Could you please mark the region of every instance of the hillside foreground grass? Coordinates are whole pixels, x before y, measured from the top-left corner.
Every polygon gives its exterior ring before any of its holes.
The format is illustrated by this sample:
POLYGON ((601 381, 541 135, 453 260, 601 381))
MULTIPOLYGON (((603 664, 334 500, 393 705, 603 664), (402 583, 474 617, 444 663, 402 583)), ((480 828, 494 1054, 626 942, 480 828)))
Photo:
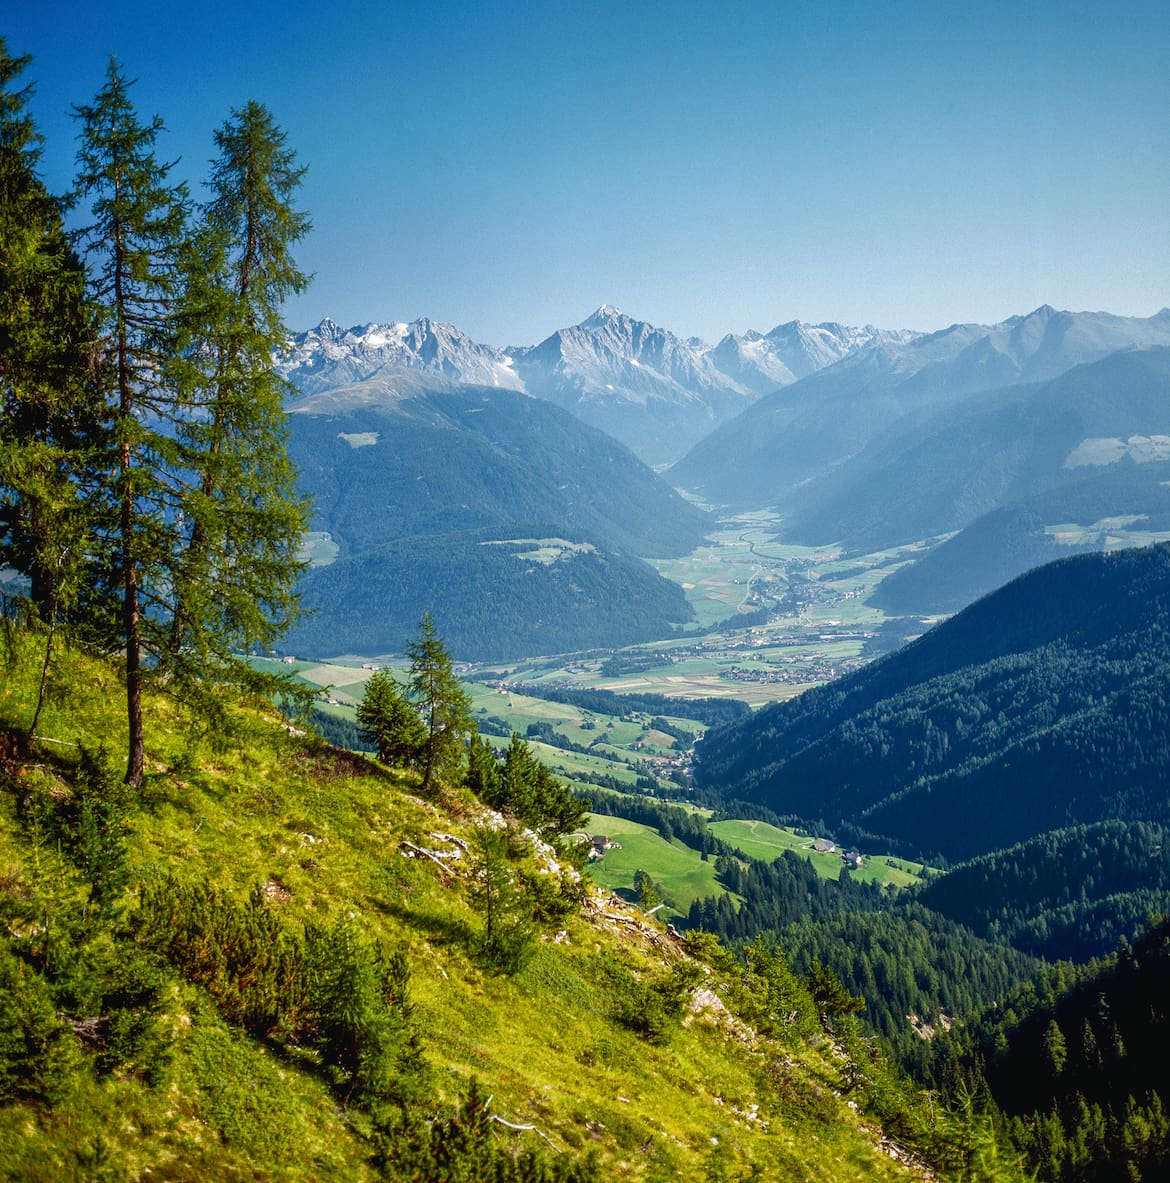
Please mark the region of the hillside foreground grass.
MULTIPOLYGON (((955 1176, 971 1156, 972 1125, 931 1110, 860 1038, 850 1017, 819 1006, 776 956, 745 968, 702 936, 677 941, 651 919, 557 866, 551 853, 509 830, 509 880, 530 885, 528 914, 539 935, 508 973, 483 955, 485 860, 475 858, 486 825, 500 825, 462 788, 423 801, 413 779, 299 733, 263 704, 229 704, 233 730, 212 733, 162 695, 150 701, 147 780, 139 797, 116 804, 122 727, 117 669, 73 651, 58 652, 33 756, 18 757, 16 737, 31 717, 42 650, 36 639, 9 631, 0 651, 0 986, 0 1176, 20 1180, 588 1179, 899 1179, 955 1176), (464 1147, 490 1166, 458 1165, 464 1147), (272 967, 302 967, 302 981, 272 967)), ((1006 1164, 986 1178, 1014 1178, 1006 1164)))

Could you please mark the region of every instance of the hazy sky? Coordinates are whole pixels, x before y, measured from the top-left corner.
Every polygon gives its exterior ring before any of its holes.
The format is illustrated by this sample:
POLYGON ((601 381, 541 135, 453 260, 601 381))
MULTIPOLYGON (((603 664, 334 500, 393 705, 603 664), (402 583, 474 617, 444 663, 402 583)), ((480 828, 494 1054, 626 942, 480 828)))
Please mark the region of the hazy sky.
POLYGON ((111 53, 138 82, 132 94, 142 116, 161 115, 169 128, 159 148, 197 188, 213 150, 211 130, 252 97, 270 106, 309 173, 300 196, 316 227, 298 256, 316 282, 285 311, 291 326, 435 317, 493 344, 531 344, 608 302, 655 324, 710 340, 795 319, 931 329, 960 320, 992 322, 1042 304, 1148 316, 1170 302, 1170 15, 1164 2, 1052 3, 697 2, 423 3, 125 2, 23 2, 0 25, 11 52, 33 54, 34 112, 46 140, 44 179, 58 191, 73 177, 76 126, 67 111, 97 93, 111 53))

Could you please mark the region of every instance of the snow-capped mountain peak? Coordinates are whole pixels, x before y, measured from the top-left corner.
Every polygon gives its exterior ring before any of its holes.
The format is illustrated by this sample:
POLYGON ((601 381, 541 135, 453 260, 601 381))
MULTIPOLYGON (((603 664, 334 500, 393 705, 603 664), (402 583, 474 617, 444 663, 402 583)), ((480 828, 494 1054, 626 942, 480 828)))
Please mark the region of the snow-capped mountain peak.
POLYGON ((410 322, 372 322, 343 330, 326 317, 317 327, 293 336, 283 357, 277 361, 277 370, 305 395, 378 377, 389 390, 394 388, 396 377, 410 377, 410 386, 416 387, 420 371, 440 388, 463 385, 487 385, 518 389, 522 387, 509 357, 497 347, 476 343, 456 326, 423 318, 410 322))
POLYGON ((684 339, 605 303, 579 324, 556 331, 536 346, 504 349, 475 342, 454 325, 423 317, 413 321, 370 322, 344 329, 328 318, 314 328, 293 337, 276 368, 306 395, 374 380, 378 389, 396 395, 427 388, 442 389, 485 384, 521 390, 556 403, 615 436, 650 463, 666 463, 678 457, 714 427, 762 396, 878 341, 908 339, 915 335, 851 328, 833 323, 812 326, 793 321, 766 334, 750 331, 741 337, 728 335, 713 348, 695 337, 684 339))
POLYGON ((607 303, 603 303, 592 315, 582 322, 580 327, 590 326, 616 319, 621 319, 624 315, 620 309, 607 303))

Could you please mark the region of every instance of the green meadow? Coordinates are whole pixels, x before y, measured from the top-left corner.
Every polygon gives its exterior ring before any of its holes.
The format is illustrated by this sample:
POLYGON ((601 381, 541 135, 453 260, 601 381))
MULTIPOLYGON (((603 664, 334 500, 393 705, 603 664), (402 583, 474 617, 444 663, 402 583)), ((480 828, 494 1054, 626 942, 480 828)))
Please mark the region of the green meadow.
POLYGON ((619 817, 591 814, 587 828, 590 834, 604 834, 620 846, 606 852, 602 859, 591 862, 589 870, 592 879, 599 885, 632 898, 634 875, 640 869, 650 875, 667 905, 663 912, 671 915, 686 914, 693 900, 726 893, 716 879, 714 858, 703 862, 698 852, 676 840, 668 843, 651 827, 619 817))

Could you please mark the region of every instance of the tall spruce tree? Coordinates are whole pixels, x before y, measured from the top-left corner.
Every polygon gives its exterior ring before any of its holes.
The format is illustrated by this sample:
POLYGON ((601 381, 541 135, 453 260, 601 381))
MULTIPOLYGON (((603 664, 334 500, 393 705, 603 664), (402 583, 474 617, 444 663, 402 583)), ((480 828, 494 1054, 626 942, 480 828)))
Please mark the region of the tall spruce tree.
POLYGON ((423 763, 423 789, 428 790, 437 778, 457 782, 463 757, 464 737, 474 734, 475 726, 471 714, 470 700, 455 675, 452 661, 443 642, 437 635, 429 613, 424 613, 420 625, 420 636, 407 644, 411 673, 410 685, 412 700, 419 706, 427 732, 423 763))
POLYGON ((268 645, 287 629, 298 608, 293 586, 301 568, 298 553, 307 521, 307 504, 295 491, 295 471, 287 455, 285 397, 290 387, 272 368, 272 358, 288 338, 280 313, 285 299, 306 289, 309 279, 296 267, 291 247, 309 231, 308 216, 293 209, 292 198, 304 174, 268 109, 250 101, 214 133, 220 156, 213 162, 204 221, 191 249, 188 287, 180 306, 181 354, 187 362, 183 374, 190 411, 180 432, 199 477, 186 487, 183 501, 184 551, 177 567, 172 662, 194 661, 196 676, 205 684, 207 666, 226 663, 230 653, 268 645))
POLYGON ((175 306, 182 289, 182 261, 188 214, 186 187, 168 181, 172 165, 157 158, 154 144, 163 125, 158 116, 143 124, 130 101, 130 84, 112 59, 105 83, 92 105, 75 108, 81 124, 76 195, 89 200, 94 220, 78 237, 90 262, 91 295, 99 311, 105 361, 103 375, 115 422, 110 485, 115 519, 109 524, 107 561, 99 567, 104 593, 95 599, 94 615, 106 614, 106 639, 125 653, 128 735, 126 783, 139 788, 144 772, 143 688, 145 659, 160 654, 164 647, 158 632, 164 620, 182 496, 182 449, 171 430, 180 402, 174 387, 174 363, 179 339, 175 306))

